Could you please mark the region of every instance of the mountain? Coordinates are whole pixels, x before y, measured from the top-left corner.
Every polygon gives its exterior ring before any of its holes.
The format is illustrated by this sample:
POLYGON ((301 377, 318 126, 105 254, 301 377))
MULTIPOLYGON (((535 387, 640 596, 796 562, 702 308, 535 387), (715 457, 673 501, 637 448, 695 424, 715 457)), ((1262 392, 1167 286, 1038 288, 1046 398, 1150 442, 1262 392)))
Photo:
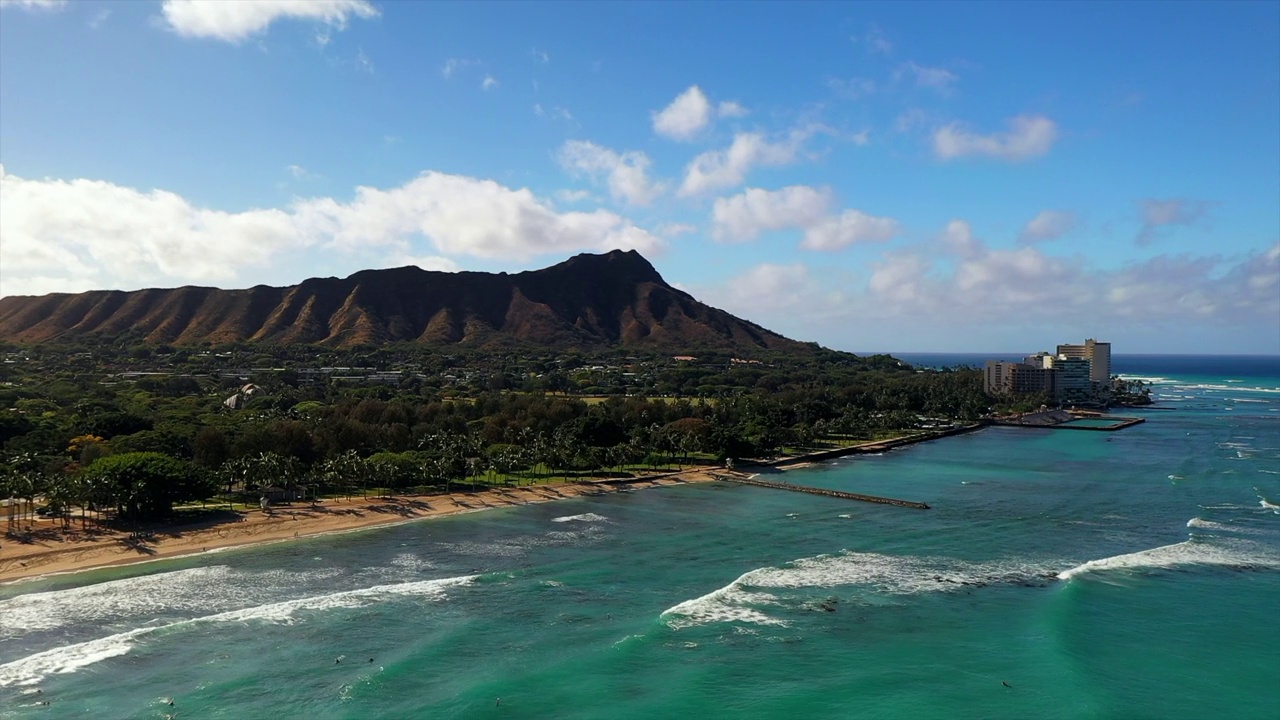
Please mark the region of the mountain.
POLYGON ((346 278, 313 278, 291 287, 258 286, 241 290, 195 287, 0 297, 0 340, 27 343, 124 336, 146 342, 185 345, 250 341, 271 344, 313 343, 336 347, 404 341, 433 345, 461 344, 479 347, 518 343, 563 347, 643 346, 674 350, 700 348, 797 350, 806 346, 700 302, 666 283, 652 265, 635 251, 613 251, 606 254, 582 254, 548 268, 518 273, 432 272, 414 266, 358 272, 346 278))

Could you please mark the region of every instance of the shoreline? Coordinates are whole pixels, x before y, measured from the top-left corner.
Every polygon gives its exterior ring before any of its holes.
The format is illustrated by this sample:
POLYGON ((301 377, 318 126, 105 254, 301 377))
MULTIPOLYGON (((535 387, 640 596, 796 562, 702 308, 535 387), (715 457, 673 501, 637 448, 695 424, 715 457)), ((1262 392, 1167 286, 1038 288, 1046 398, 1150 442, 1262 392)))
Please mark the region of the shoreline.
POLYGON ((39 538, 25 544, 7 537, 0 540, 0 585, 44 577, 207 554, 233 549, 398 525, 415 521, 629 490, 714 481, 710 468, 697 468, 683 471, 607 482, 592 480, 493 489, 464 494, 398 496, 324 500, 315 505, 277 506, 269 515, 260 511, 235 512, 239 519, 161 528, 154 531, 154 539, 139 542, 123 531, 102 530, 87 538, 75 530, 63 532, 54 520, 41 530, 55 530, 55 537, 39 538))
MULTIPOLYGON (((98 529, 92 537, 82 538, 73 521, 70 532, 60 530, 55 521, 45 521, 44 531, 53 531, 53 538, 39 538, 25 544, 7 537, 0 539, 0 585, 44 577, 193 556, 232 549, 396 525, 414 521, 599 494, 716 480, 714 474, 726 468, 708 466, 631 478, 603 478, 514 487, 494 488, 472 493, 417 495, 323 500, 314 505, 278 506, 269 514, 254 510, 233 512, 239 519, 159 528, 147 540, 132 539, 127 532, 98 529)), ((876 453, 985 428, 981 423, 943 431, 929 431, 741 465, 737 472, 753 474, 763 471, 783 472, 810 467, 851 455, 876 453)))

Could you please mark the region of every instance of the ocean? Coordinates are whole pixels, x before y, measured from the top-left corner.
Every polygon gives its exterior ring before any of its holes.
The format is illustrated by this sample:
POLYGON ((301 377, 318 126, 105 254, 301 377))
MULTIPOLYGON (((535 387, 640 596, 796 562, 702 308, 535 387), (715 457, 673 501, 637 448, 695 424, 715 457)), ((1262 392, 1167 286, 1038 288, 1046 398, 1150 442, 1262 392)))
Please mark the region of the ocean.
POLYGON ((485 718, 957 718, 1276 719, 1280 702, 1280 364, 1276 358, 1116 357, 1115 372, 1152 381, 1158 409, 1121 411, 1148 421, 1116 433, 997 428, 771 476, 782 481, 928 502, 930 510, 913 510, 740 485, 696 484, 509 508, 127 567, 42 578, 0 586, 0 718, 485 718))

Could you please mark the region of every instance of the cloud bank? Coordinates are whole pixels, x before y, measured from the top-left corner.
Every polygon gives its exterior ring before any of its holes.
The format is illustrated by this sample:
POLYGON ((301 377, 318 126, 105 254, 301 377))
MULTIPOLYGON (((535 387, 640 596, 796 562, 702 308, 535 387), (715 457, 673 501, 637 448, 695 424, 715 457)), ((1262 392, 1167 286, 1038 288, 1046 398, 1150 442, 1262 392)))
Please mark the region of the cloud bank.
POLYGON ((665 246, 661 239, 611 211, 559 212, 527 189, 511 189, 493 181, 427 171, 406 183, 389 189, 358 187, 350 202, 326 197, 295 200, 290 206, 230 212, 199 207, 177 194, 161 190, 144 191, 97 180, 30 180, 5 173, 0 165, 0 261, 0 294, 35 294, 109 287, 132 287, 235 280, 245 269, 265 266, 286 253, 305 249, 312 253, 361 253, 385 264, 412 257, 436 267, 457 267, 450 260, 420 253, 423 246, 443 254, 523 261, 539 255, 620 248, 656 254, 665 246))

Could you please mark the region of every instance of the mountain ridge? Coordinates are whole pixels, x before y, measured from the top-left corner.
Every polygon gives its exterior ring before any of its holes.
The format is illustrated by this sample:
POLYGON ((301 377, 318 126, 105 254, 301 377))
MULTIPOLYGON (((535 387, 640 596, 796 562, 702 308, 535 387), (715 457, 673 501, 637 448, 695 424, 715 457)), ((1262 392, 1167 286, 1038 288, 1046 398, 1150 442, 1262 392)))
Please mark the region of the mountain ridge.
POLYGON ((550 267, 516 273, 438 272, 412 266, 356 272, 345 278, 309 278, 294 285, 277 287, 264 285, 229 290, 198 286, 130 291, 109 290, 0 298, 0 339, 21 343, 129 337, 154 344, 193 345, 251 341, 275 346, 304 343, 340 347, 398 342, 482 347, 513 343, 582 348, 610 346, 674 349, 705 347, 745 350, 797 350, 810 347, 696 300, 693 296, 666 283, 656 269, 637 252, 616 250, 602 254, 582 253, 550 267))

